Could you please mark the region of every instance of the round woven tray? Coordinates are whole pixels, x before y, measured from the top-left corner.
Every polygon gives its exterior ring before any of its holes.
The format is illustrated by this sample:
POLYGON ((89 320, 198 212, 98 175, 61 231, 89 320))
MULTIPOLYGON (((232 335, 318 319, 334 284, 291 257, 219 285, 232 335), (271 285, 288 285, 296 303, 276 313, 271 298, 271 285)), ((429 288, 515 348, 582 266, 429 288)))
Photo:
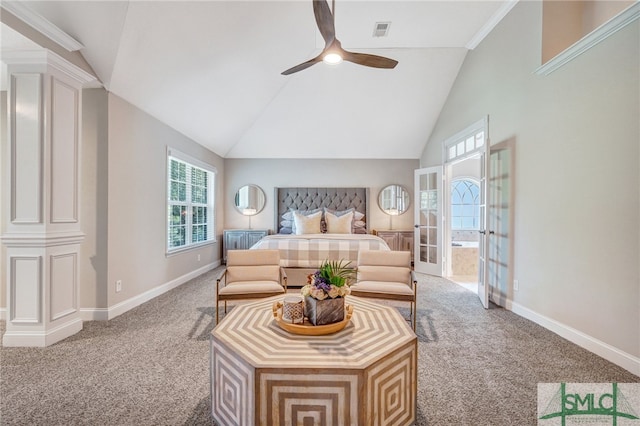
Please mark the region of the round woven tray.
POLYGON ((314 336, 332 334, 344 329, 351 319, 353 312, 353 305, 345 305, 345 317, 343 321, 324 325, 312 325, 306 318, 303 324, 293 324, 282 319, 282 307, 283 305, 281 301, 276 301, 273 305, 273 313, 276 323, 284 330, 294 334, 314 336))

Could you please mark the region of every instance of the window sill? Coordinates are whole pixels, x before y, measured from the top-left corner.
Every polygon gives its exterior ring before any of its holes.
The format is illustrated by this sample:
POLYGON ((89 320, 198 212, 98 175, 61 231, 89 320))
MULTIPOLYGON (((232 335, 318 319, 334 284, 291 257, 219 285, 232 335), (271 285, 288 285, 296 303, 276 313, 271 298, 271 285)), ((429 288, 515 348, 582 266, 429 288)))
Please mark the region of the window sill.
POLYGON ((184 247, 173 249, 165 252, 165 257, 169 257, 202 248, 206 246, 216 244, 218 240, 214 239, 202 243, 194 244, 184 247))

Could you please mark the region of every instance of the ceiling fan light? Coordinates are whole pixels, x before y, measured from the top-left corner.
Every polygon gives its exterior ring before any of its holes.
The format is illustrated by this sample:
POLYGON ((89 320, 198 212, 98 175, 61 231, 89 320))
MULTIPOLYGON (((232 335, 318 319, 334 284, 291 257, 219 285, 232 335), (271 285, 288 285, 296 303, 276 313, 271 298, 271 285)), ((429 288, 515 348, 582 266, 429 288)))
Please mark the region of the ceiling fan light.
POLYGON ((341 56, 339 54, 335 53, 328 53, 323 57, 323 61, 328 64, 332 65, 339 64, 343 60, 341 56))

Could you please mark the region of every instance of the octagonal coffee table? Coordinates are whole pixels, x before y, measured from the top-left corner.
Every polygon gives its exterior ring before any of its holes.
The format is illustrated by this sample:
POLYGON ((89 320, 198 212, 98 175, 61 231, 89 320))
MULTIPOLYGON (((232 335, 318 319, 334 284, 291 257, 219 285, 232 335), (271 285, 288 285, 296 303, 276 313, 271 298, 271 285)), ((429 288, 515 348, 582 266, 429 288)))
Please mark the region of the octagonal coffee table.
POLYGON ((274 320, 272 306, 275 301, 282 300, 283 295, 235 306, 212 332, 210 347, 211 407, 214 420, 223 425, 407 425, 415 423, 417 384, 417 336, 394 307, 386 306, 364 299, 348 296, 346 302, 354 307, 350 323, 342 330, 334 334, 322 336, 297 335, 283 330, 274 320))

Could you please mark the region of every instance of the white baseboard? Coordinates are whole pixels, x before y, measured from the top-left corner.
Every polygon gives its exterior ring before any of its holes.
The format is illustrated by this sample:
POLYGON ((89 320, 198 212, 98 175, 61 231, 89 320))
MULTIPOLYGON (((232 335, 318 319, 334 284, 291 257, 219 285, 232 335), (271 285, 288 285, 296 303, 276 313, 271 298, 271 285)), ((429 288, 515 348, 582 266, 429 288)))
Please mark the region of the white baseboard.
POLYGON ((88 308, 80 309, 80 315, 83 321, 102 320, 110 320, 156 297, 169 291, 202 274, 220 266, 221 261, 219 261, 209 264, 145 292, 107 308, 88 308))
POLYGON ((550 318, 540 314, 508 299, 506 306, 507 309, 525 318, 534 322, 585 349, 621 367, 640 377, 640 358, 636 357, 584 333, 550 318))
POLYGON ((6 308, 0 308, 0 320, 2 320, 6 321, 7 317, 7 312, 6 308))
POLYGON ((105 308, 80 308, 80 316, 83 321, 105 321, 109 319, 109 309, 105 308))
POLYGON ((82 330, 83 326, 81 319, 77 317, 53 329, 47 331, 37 330, 30 331, 26 330, 15 331, 7 330, 3 336, 2 343, 3 347, 45 347, 51 345, 75 334, 82 330))

